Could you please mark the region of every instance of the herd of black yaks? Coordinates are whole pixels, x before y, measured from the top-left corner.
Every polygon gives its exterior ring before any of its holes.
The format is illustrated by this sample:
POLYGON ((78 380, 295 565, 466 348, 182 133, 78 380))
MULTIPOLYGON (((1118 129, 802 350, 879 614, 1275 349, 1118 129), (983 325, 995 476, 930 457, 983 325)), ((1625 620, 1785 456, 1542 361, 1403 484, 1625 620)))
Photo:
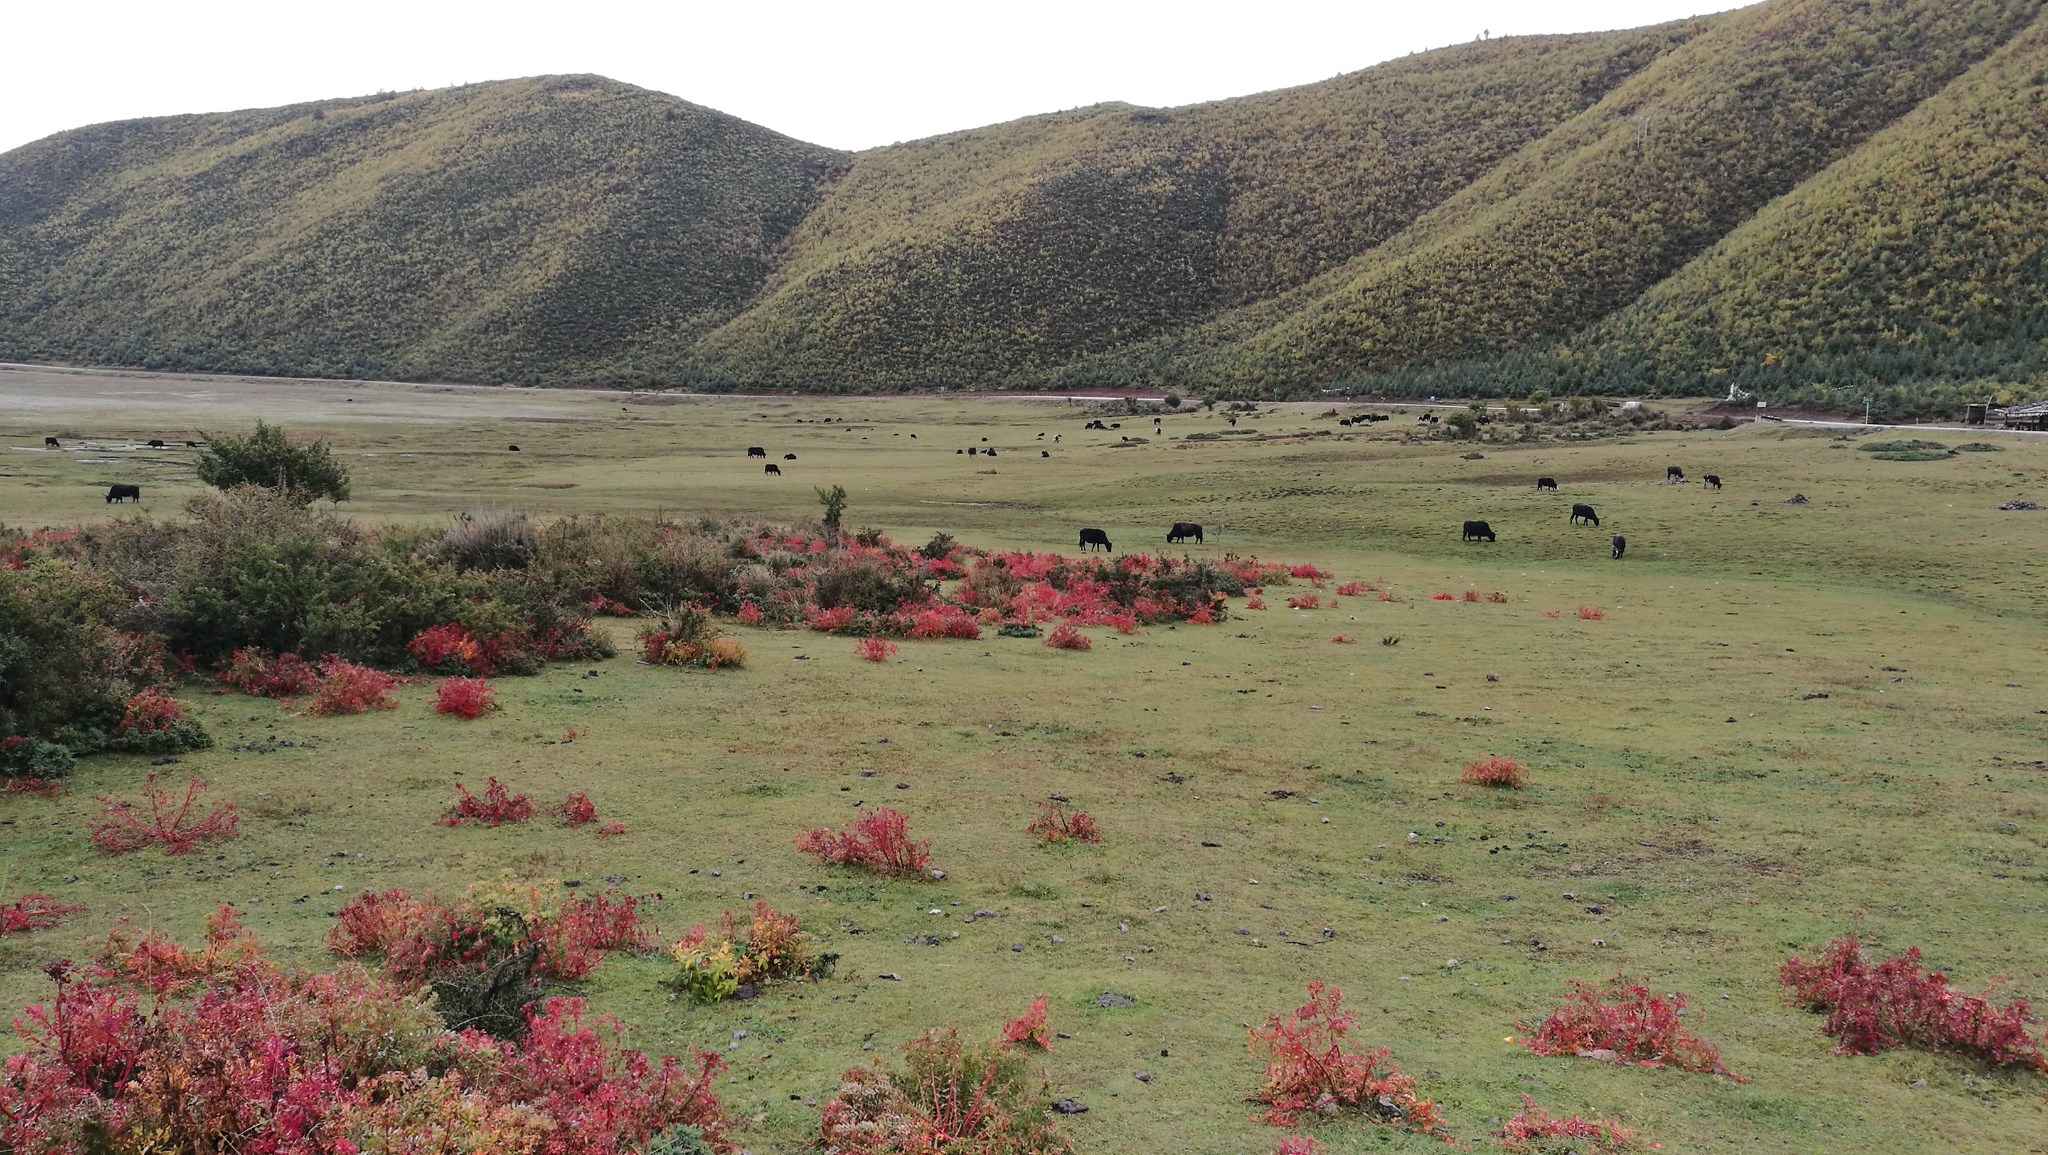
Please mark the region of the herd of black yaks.
MULTIPOLYGON (((1468 520, 1463 523, 1461 540, 1466 542, 1483 541, 1491 543, 1497 540, 1495 532, 1486 520, 1468 520)), ((1576 503, 1571 506, 1569 521, 1574 525, 1584 523, 1598 528, 1600 520, 1594 508, 1589 504, 1576 503)), ((1626 538, 1619 533, 1611 536, 1612 558, 1618 560, 1623 558, 1627 545, 1626 538)), ((1683 469, 1677 466, 1668 466, 1666 474, 1666 484, 1678 484, 1687 482, 1683 469)), ((1559 485, 1554 478, 1546 476, 1537 478, 1536 487, 1539 491, 1556 491, 1559 485)), ((1716 474, 1705 474, 1702 479, 1708 488, 1718 490, 1722 489, 1722 478, 1716 474)))

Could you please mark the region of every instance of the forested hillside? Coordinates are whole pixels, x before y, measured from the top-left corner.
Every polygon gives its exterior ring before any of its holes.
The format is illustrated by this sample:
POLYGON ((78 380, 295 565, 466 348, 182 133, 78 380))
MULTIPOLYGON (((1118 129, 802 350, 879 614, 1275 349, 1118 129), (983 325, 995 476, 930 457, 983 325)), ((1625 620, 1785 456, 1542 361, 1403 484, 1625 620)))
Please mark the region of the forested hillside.
POLYGON ((595 382, 861 390, 935 387, 1164 385, 1208 393, 1634 391, 1876 389, 1894 398, 1945 397, 1963 382, 2048 380, 2048 139, 2048 20, 2041 0, 1771 0, 1736 12, 1625 32, 1477 41, 1298 88, 1170 110, 1100 105, 850 155, 803 143, 674 98, 591 77, 552 77, 251 112, 96 125, 0 155, 0 358, 552 384, 595 382))

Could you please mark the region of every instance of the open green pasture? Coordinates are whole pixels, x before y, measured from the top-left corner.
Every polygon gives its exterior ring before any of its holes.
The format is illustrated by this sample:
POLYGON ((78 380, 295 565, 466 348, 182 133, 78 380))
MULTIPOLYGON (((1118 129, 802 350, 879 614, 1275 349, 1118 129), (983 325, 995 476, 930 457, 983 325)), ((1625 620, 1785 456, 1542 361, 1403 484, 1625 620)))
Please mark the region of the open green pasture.
MULTIPOLYGON (((1249 553, 1386 583, 1395 595, 1289 611, 1287 586, 1214 626, 1095 631, 1091 653, 1052 651, 1031 640, 908 641, 888 664, 858 662, 850 638, 730 627, 752 653, 743 671, 675 671, 620 658, 500 682, 503 711, 469 724, 432 714, 418 685, 389 713, 323 720, 256 698, 185 694, 219 744, 161 772, 199 775, 244 810, 243 835, 213 852, 105 857, 84 840, 98 794, 135 797, 144 759, 87 759, 60 800, 0 797, 0 899, 41 890, 87 906, 57 930, 0 939, 0 1005, 22 1006, 47 990, 39 969, 126 918, 196 937, 203 912, 229 901, 283 958, 320 967, 331 913, 358 890, 398 886, 447 894, 502 876, 644 892, 669 937, 755 895, 797 915, 843 958, 834 978, 704 1010, 668 1000, 664 957, 610 959, 584 992, 646 1050, 713 1047, 733 1063, 721 1087, 757 1152, 804 1150, 839 1072, 931 1025, 989 1034, 1044 992, 1060 1039, 1045 1060, 1056 1089, 1092 1108, 1065 1124, 1081 1152, 1265 1152, 1281 1135, 1250 1120, 1260 1064, 1244 1052, 1245 1026, 1296 1005, 1313 977, 1342 987, 1364 1045, 1386 1045, 1470 1140, 1534 1095, 1551 1111, 1618 1116, 1672 1152, 2048 1151, 2048 1083, 1920 1052, 1838 1058, 1814 1017, 1780 1003, 1777 965, 1850 930, 1886 953, 1917 944, 1964 987, 2048 1000, 2047 514, 1996 510, 2013 497, 2048 503, 2048 443, 1999 434, 1918 436, 2002 446, 1936 461, 1880 461, 1832 432, 1767 426, 1506 445, 1410 441, 1412 412, 1349 439, 1313 405, 1241 415, 1234 437, 1218 411, 1083 433, 1091 407, 1055 401, 641 397, 0 371, 0 521, 27 526, 138 514, 100 500, 109 482, 141 483, 144 515, 170 518, 196 489, 189 450, 126 448, 271 419, 330 440, 355 472, 356 517, 432 522, 473 507, 800 519, 816 512, 813 485, 846 485, 849 521, 910 542, 940 530, 977 545, 1072 550, 1077 526, 1104 527, 1121 551, 1158 551, 1170 521, 1202 521, 1211 538, 1189 554, 1249 553), (1507 1039, 1557 1005, 1571 980, 1620 973, 1691 996, 1687 1020, 1747 1081, 1533 1056, 1507 1039), (884 804, 906 811, 946 878, 885 883, 799 858, 793 835, 884 804), (476 788, 492 773, 545 803, 579 788, 628 833, 609 840, 545 823, 491 830, 436 826, 458 779, 476 788), (1101 820, 1104 845, 1041 849, 1021 830, 1047 795, 1064 795, 1101 820), (1513 794, 1458 785, 1460 768, 1484 752, 1523 760, 1533 784, 1513 794), (1490 520, 1497 545, 1459 543, 1463 519, 1490 520), (1599 530, 1566 524, 1572 502, 1596 506, 1599 530), (765 446, 784 476, 764 477, 748 446, 765 446), (1609 533, 1629 536, 1627 560, 1608 559, 1609 533), (1503 592, 1506 604, 1431 598, 1503 592)), ((1344 1119, 1314 1132, 1333 1152, 1442 1149, 1439 1143, 1344 1119)))

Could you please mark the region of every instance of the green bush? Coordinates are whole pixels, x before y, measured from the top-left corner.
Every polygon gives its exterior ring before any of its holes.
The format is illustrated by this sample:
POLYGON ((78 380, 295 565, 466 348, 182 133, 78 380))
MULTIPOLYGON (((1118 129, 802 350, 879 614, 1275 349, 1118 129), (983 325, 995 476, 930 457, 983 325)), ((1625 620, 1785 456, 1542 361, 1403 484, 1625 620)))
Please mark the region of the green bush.
POLYGON ((208 443, 201 451, 196 465, 198 479, 222 491, 248 485, 280 490, 302 504, 323 497, 338 503, 349 499, 349 476, 345 467, 334 461, 325 441, 292 442, 281 427, 269 425, 259 419, 253 432, 245 437, 204 434, 208 443))
POLYGON ((98 751, 121 720, 126 700, 143 686, 164 676, 155 652, 113 632, 105 623, 121 604, 120 592, 106 579, 67 560, 38 558, 19 571, 0 567, 0 740, 11 744, 0 764, 8 775, 46 777, 67 771, 71 755, 98 751))

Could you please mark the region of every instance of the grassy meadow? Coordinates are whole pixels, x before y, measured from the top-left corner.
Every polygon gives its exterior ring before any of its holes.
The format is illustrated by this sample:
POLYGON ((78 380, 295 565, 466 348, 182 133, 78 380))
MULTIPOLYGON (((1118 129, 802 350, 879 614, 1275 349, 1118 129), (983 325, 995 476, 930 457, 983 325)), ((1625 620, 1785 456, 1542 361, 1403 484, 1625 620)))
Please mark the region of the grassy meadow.
MULTIPOLYGON (((329 440, 354 472, 355 518, 438 523, 477 507, 798 520, 816 514, 815 485, 848 487, 847 523, 915 543, 940 530, 978 546, 1073 551, 1077 526, 1104 527, 1120 551, 1159 551, 1172 520, 1204 522, 1210 541, 1184 552, 1315 563, 1343 580, 1383 579, 1394 595, 1289 611, 1285 586, 1217 625, 1094 631, 1091 653, 1057 652, 1031 640, 907 641, 886 665, 859 663, 849 638, 728 626, 752 653, 747 668, 713 673, 641 665, 619 620, 620 657, 498 681, 502 711, 470 724, 433 714, 415 685, 395 711, 323 720, 264 699, 185 693, 219 744, 179 762, 244 811, 241 837, 187 857, 101 855, 84 838, 99 793, 135 797, 146 759, 88 758, 58 800, 0 796, 0 899, 41 890, 87 907, 56 930, 0 938, 0 1004, 14 1008, 46 995, 40 968, 128 918, 195 939, 205 911, 231 901, 281 958, 319 968, 332 911, 361 889, 400 886, 448 895, 500 876, 648 893, 666 938, 757 897, 796 915, 842 957, 835 977, 705 1009, 669 999, 666 956, 610 959, 584 990, 647 1051, 710 1047, 733 1064, 719 1084, 755 1152, 806 1150, 839 1073, 931 1025, 990 1035, 1044 992, 1060 1039, 1044 1060, 1056 1090, 1090 1106, 1062 1124, 1081 1152, 1266 1152, 1283 1133, 1251 1121, 1260 1062, 1245 1052, 1246 1026, 1298 1005, 1310 978, 1340 985, 1364 1046, 1384 1045, 1471 1141, 1534 1095, 1550 1111, 1618 1117, 1669 1152, 2048 1151, 2048 1089, 2039 1078, 1911 1051, 1839 1058, 1816 1017, 1781 1003, 1777 966, 1851 930, 1887 954, 1916 944, 1963 987, 2048 1000, 2040 940, 2048 905, 2048 514, 1997 510, 2013 497, 2048 503, 2048 440, 1992 433, 1917 435, 2000 447, 1933 461, 1880 461, 1840 431, 1767 426, 1499 445, 1412 440, 1412 413, 1352 435, 1314 405, 1267 406, 1229 429, 1219 411, 1082 431, 1103 409, 1059 400, 700 398, 0 371, 0 520, 15 526, 176 514, 193 493, 192 450, 132 447, 246 428, 258 415, 329 440), (1508 1039, 1559 1004, 1570 980, 1618 974, 1691 996, 1687 1020, 1748 1081, 1534 1056, 1508 1039), (897 806, 932 844, 944 881, 882 882, 798 856, 798 829, 850 823, 859 806, 897 806), (543 822, 492 830, 436 826, 457 779, 477 789, 490 774, 546 803, 579 788, 628 833, 608 840, 543 822), (1048 795, 1063 795, 1100 819, 1103 845, 1040 848, 1021 829, 1048 795), (1485 752, 1512 755, 1532 771, 1519 793, 1460 786, 1459 769, 1485 752), (101 500, 111 482, 141 484, 141 510, 101 500), (1490 520, 1498 544, 1461 544, 1463 519, 1490 520), (1726 487, 1663 484, 1670 463, 1726 487), (1572 502, 1596 506, 1600 529, 1567 524, 1572 502), (1506 604, 1431 597, 1503 592, 1506 604), (743 455, 765 446, 782 478, 743 455)), ((1435 1150, 1443 1144, 1349 1119, 1313 1131, 1329 1151, 1435 1150)))

